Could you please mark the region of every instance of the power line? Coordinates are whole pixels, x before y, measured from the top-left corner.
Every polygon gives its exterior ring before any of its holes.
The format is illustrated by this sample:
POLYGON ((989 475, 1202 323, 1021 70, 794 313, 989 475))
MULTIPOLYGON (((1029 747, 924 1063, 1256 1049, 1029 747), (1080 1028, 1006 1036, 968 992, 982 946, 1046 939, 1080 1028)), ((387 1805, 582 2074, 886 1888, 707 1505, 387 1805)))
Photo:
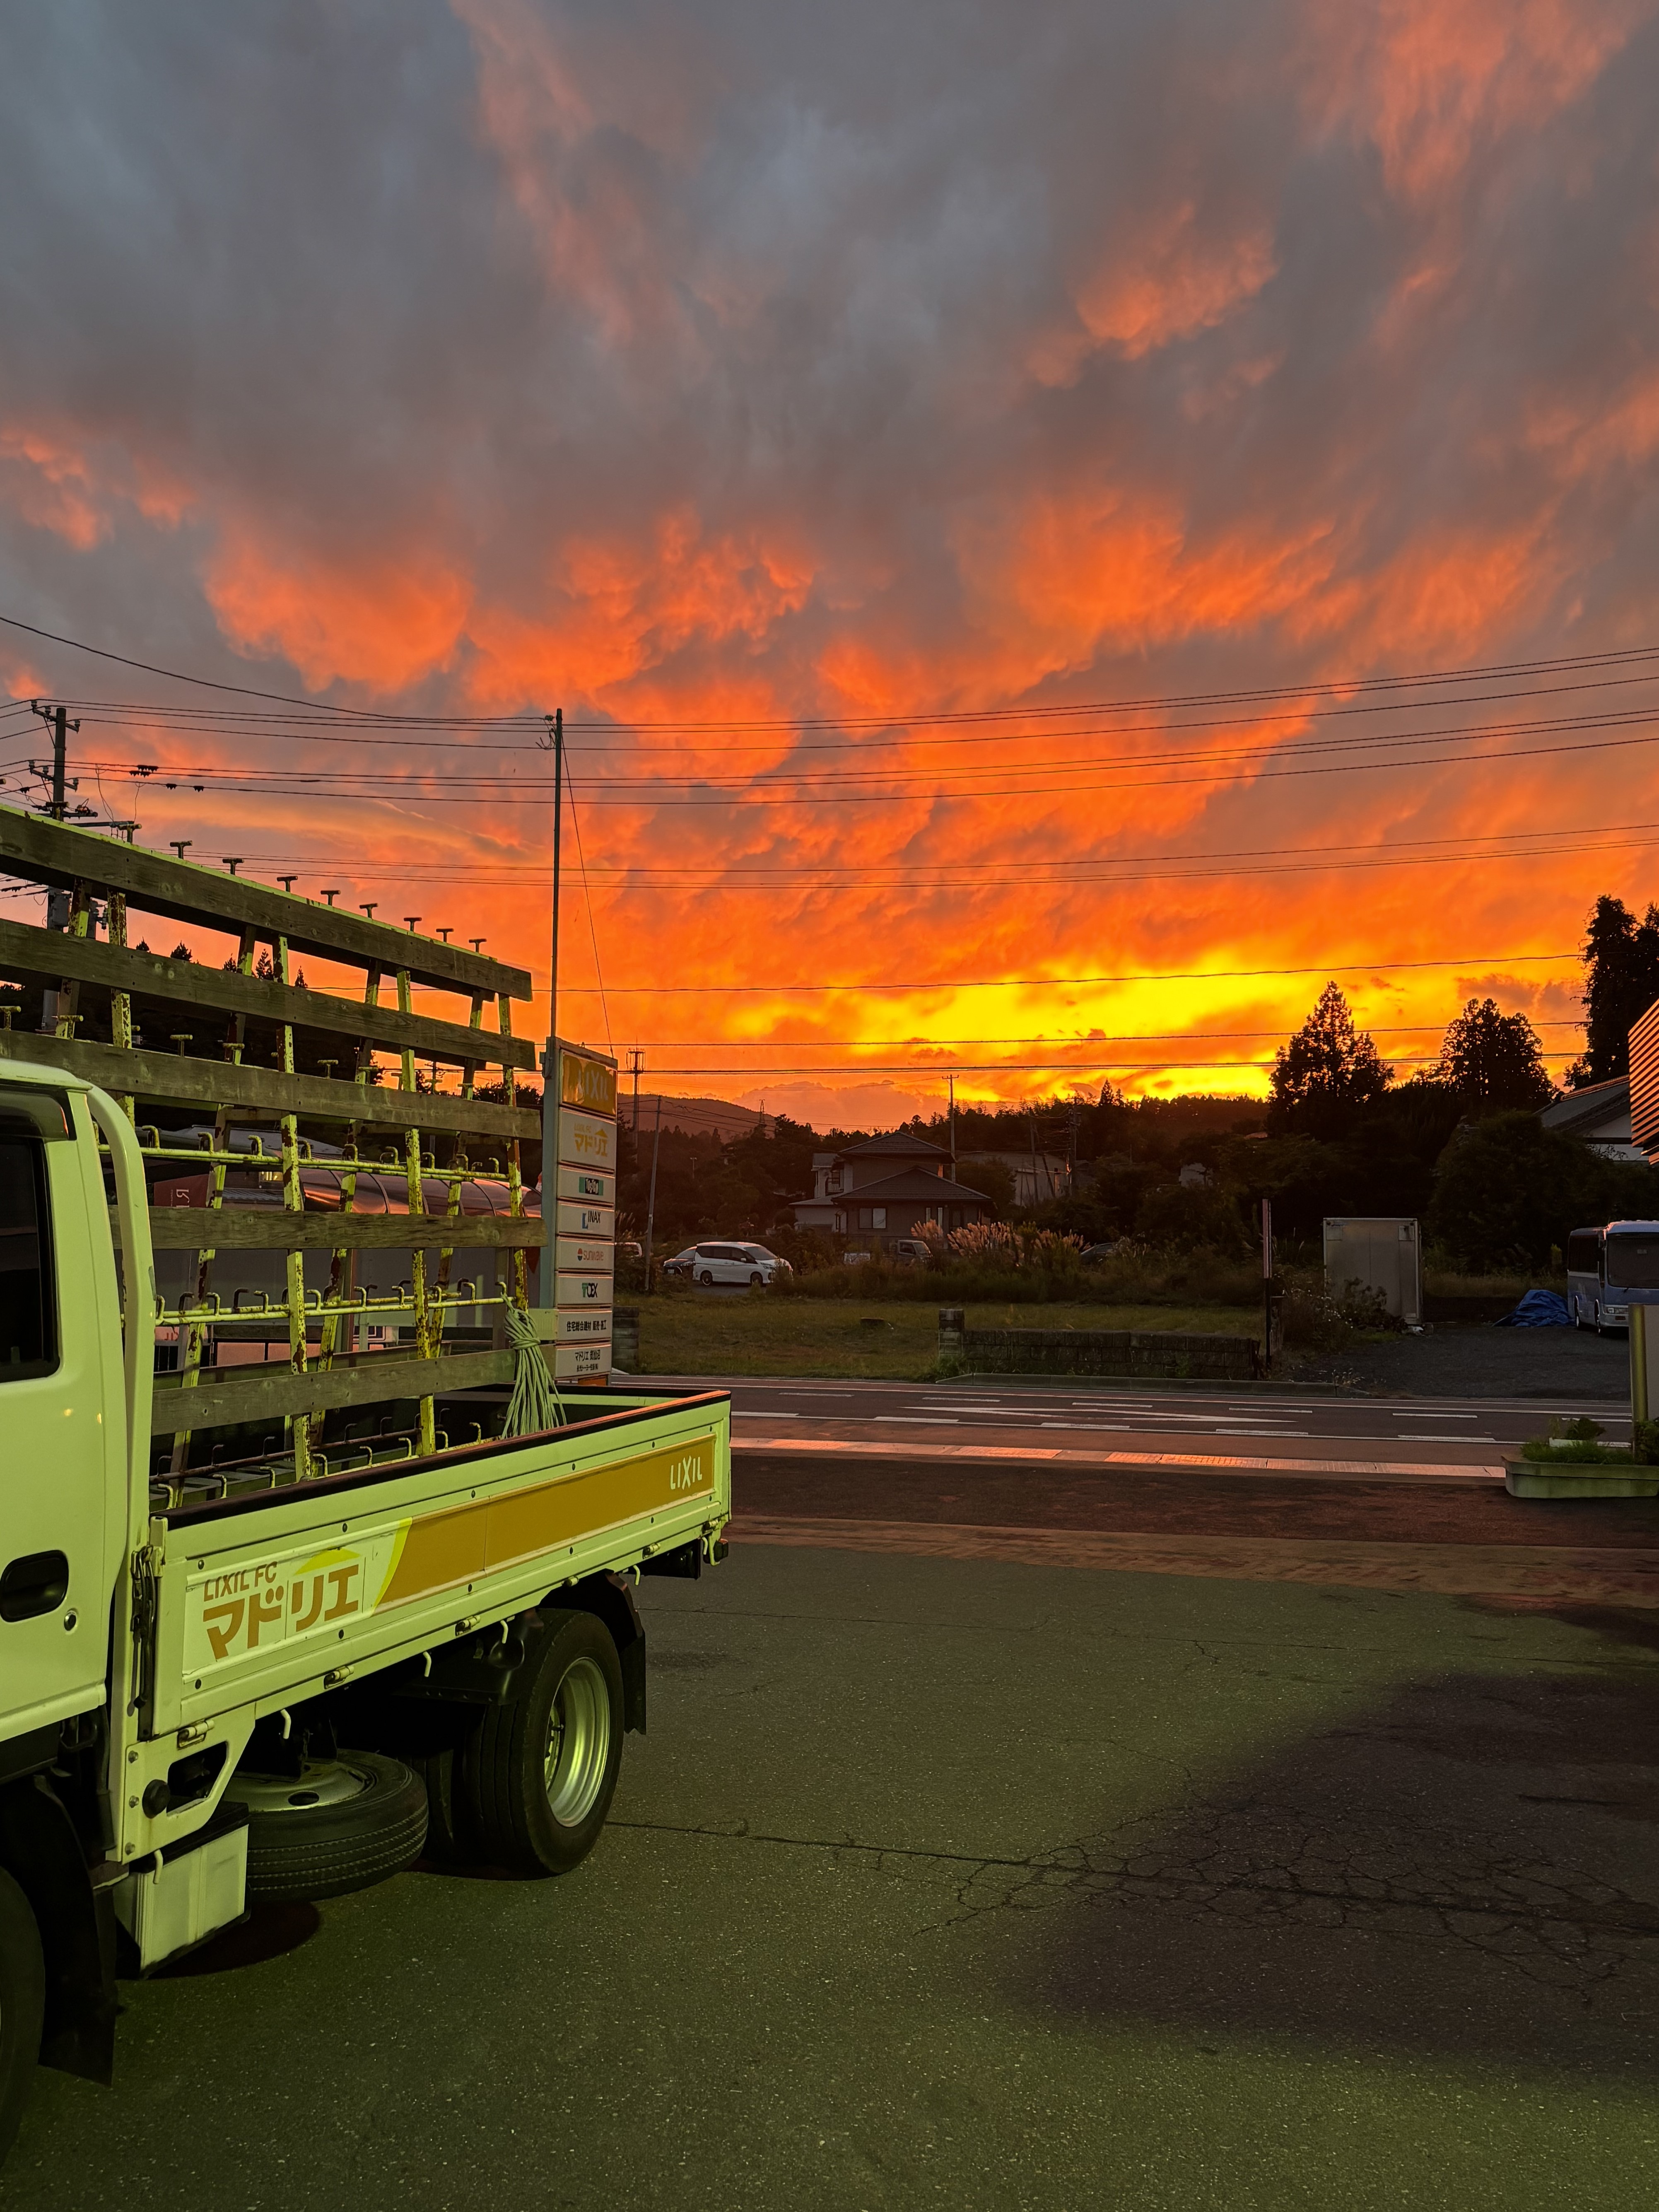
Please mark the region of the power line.
MULTIPOLYGON (((1092 793, 1111 795, 1142 788, 1210 787, 1241 781, 1243 770, 1227 774, 1190 776, 1156 775, 1136 779, 980 788, 963 791, 926 789, 901 792, 833 791, 824 796, 742 795, 738 788, 720 788, 706 798, 660 796, 661 787, 639 783, 635 796, 594 796, 617 786, 592 785, 586 794, 589 806, 660 811, 711 808, 805 808, 817 805, 910 805, 1092 793)), ((236 780, 270 771, 175 770, 173 778, 198 792, 210 786, 220 797, 343 798, 364 804, 499 806, 504 799, 532 798, 547 787, 538 779, 509 780, 485 796, 477 788, 495 780, 473 777, 443 779, 468 784, 468 793, 430 791, 411 784, 386 788, 341 789, 343 777, 295 776, 292 781, 258 783, 236 780)), ((1442 765, 1462 768, 1488 764, 1494 758, 1516 761, 1626 749, 1659 743, 1659 736, 1603 739, 1575 744, 1383 760, 1338 760, 1320 766, 1256 769, 1250 775, 1254 782, 1340 774, 1375 773, 1442 765)), ((156 791, 159 781, 152 778, 147 787, 156 791)))
POLYGON ((1160 971, 1133 974, 977 979, 939 979, 925 981, 844 981, 805 984, 783 983, 697 986, 661 985, 610 988, 610 995, 641 995, 662 997, 809 994, 860 992, 925 991, 1026 988, 1061 990, 1098 985, 1130 985, 1155 982, 1285 978, 1304 975, 1427 970, 1582 960, 1582 953, 1573 951, 1542 953, 1486 953, 1430 960, 1400 961, 1382 958, 1317 963, 1313 965, 1226 970, 1160 971))
MULTIPOLYGON (((319 710, 316 727, 305 726, 298 716, 273 716, 221 709, 89 700, 69 700, 79 712, 98 715, 105 726, 163 730, 169 735, 247 737, 252 728, 265 740, 276 735, 289 742, 448 750, 472 750, 461 737, 434 738, 368 734, 340 726, 330 710, 319 710)), ((890 747, 1052 743, 1053 729, 1026 731, 996 728, 974 736, 953 728, 945 737, 918 737, 883 734, 912 726, 903 720, 854 739, 799 739, 795 751, 871 751, 890 747)), ((1510 701, 1652 684, 1659 672, 1645 667, 1637 675, 1583 680, 1558 685, 1531 685, 1435 701, 1436 705, 1491 705, 1510 701)), ((1067 738, 1246 726, 1286 720, 1283 712, 1128 724, 1119 721, 1103 729, 1067 729, 1067 738)), ((1320 720, 1419 711, 1422 701, 1382 699, 1342 706, 1297 705, 1294 714, 1302 720, 1320 720)), ((659 752, 678 758, 704 752, 776 754, 778 745, 734 745, 725 736, 707 744, 630 745, 629 758, 659 752)), ((607 738, 632 733, 639 725, 599 725, 607 738)), ((496 744, 495 751, 544 751, 532 740, 522 745, 496 744)), ((1324 686, 1311 684, 1295 688, 1297 700, 1322 694, 1324 686)), ((567 748, 571 752, 609 756, 608 745, 567 748)), ((471 730, 482 726, 457 722, 446 726, 471 730)), ((387 727, 405 729, 395 718, 386 717, 387 727)), ((1012 708, 1006 713, 1017 718, 1028 711, 1012 708)))
MULTIPOLYGON (((1073 1060, 967 1062, 951 1059, 908 1062, 832 1064, 779 1063, 762 1068, 738 1066, 670 1066, 655 1071, 658 1074, 681 1077, 735 1077, 752 1082, 782 1076, 820 1076, 842 1078, 892 1074, 922 1075, 1057 1073, 1206 1071, 1243 1073, 1271 1072, 1276 1063, 1268 1060, 1204 1060, 1187 1058, 1156 1060, 1136 1058, 1097 1056, 1073 1060)), ((1393 1063, 1403 1065, 1437 1065, 1438 1054, 1391 1054, 1393 1063)))
MULTIPOLYGON (((1134 854, 1048 862, 1034 859, 1007 877, 989 877, 987 870, 1011 866, 1008 861, 941 863, 949 872, 929 876, 905 863, 856 866, 824 863, 652 866, 630 861, 588 868, 592 878, 667 879, 674 884, 704 883, 726 890, 749 886, 773 895, 780 884, 820 883, 831 886, 897 878, 910 884, 952 889, 976 882, 1133 882, 1159 878, 1102 877, 1077 871, 1124 868, 1182 858, 1179 854, 1134 854)), ((1422 848, 1435 864, 1539 857, 1523 851, 1480 853, 1472 848, 1547 839, 1550 854, 1645 849, 1655 841, 1636 833, 1659 830, 1659 821, 1466 834, 1459 837, 1407 839, 1375 848, 1293 845, 1273 848, 1223 848, 1188 856, 1194 869, 1214 864, 1218 879, 1263 872, 1225 864, 1255 859, 1316 857, 1320 867, 1427 865, 1416 855, 1422 848), (1628 845, 1565 846, 1562 839, 1629 837, 1628 845)), ((487 882, 544 874, 541 862, 489 861, 403 866, 395 872, 400 880, 487 882)), ((354 862, 341 856, 287 853, 248 854, 248 865, 319 871, 354 870, 354 862)), ((375 872, 356 868, 354 880, 379 880, 375 872)))
MULTIPOLYGON (((975 890, 1006 885, 1109 888, 1152 883, 1228 883, 1241 878, 1449 866, 1482 866, 1543 856, 1527 848, 1486 853, 1466 851, 1359 858, 1340 848, 1288 848, 1285 852, 1319 852, 1321 857, 1281 866, 1198 866, 1218 856, 1200 854, 1190 866, 1144 871, 1134 874, 1101 872, 1129 864, 1102 860, 1088 873, 1080 861, 1067 873, 1037 864, 1013 874, 994 875, 964 861, 953 875, 927 877, 904 868, 766 870, 668 869, 593 866, 586 873, 596 878, 670 878, 679 887, 701 887, 727 896, 761 895, 775 900, 783 890, 844 891, 862 882, 883 883, 897 877, 913 891, 975 890)), ((250 865, 345 871, 354 882, 453 883, 460 886, 511 883, 541 872, 532 864, 505 864, 499 869, 432 866, 368 870, 343 859, 319 862, 291 855, 250 856, 250 865)), ((1548 857, 1653 850, 1659 836, 1614 843, 1572 844, 1544 831, 1513 835, 1549 839, 1548 857)))
MULTIPOLYGON (((988 763, 959 768, 842 769, 823 776, 785 769, 722 779, 707 773, 590 777, 589 790, 636 790, 647 794, 681 790, 726 792, 826 791, 841 797, 853 786, 920 784, 931 793, 947 782, 963 784, 1010 773, 1024 777, 1095 769, 1139 769, 1155 760, 1159 768, 1280 759, 1288 753, 1299 759, 1394 751, 1431 745, 1614 729, 1651 728, 1659 723, 1659 709, 1646 708, 1499 722, 1464 723, 1424 730, 1291 737, 1264 744, 1097 755, 1054 761, 988 763)), ((111 763, 98 763, 110 772, 184 781, 201 777, 228 787, 259 783, 383 796, 387 778, 379 770, 246 768, 218 764, 111 763)), ((454 773, 423 769, 403 780, 404 787, 418 793, 428 787, 448 786, 516 795, 548 787, 546 777, 491 774, 473 769, 454 773)))
MULTIPOLYGON (((1283 1029, 1245 1031, 1182 1031, 1111 1033, 1072 1038, 1048 1035, 1007 1036, 969 1035, 936 1040, 915 1036, 890 1039, 806 1037, 753 1041, 728 1037, 634 1040, 639 1049, 748 1050, 766 1051, 793 1044, 804 1048, 895 1050, 926 1044, 943 1052, 965 1046, 1073 1045, 1081 1049, 1101 1044, 1248 1042, 1283 1039, 1283 1029)), ((1372 1037, 1436 1034, 1449 1025, 1437 1022, 1390 1025, 1361 1024, 1372 1037)), ((1532 1028, 1583 1028, 1583 1018, 1530 1020, 1532 1028)))
MULTIPOLYGON (((1373 677, 1320 678, 1291 685, 1272 685, 1025 707, 919 710, 877 715, 725 719, 715 720, 612 719, 593 723, 568 722, 568 728, 610 732, 646 729, 719 730, 881 727, 925 723, 942 726, 1143 708, 1247 703, 1304 696, 1310 691, 1366 694, 1402 688, 1614 666, 1646 665, 1659 660, 1659 645, 1373 677)), ((197 676, 105 649, 1 613, 0 624, 106 661, 199 688, 365 722, 410 727, 539 728, 543 716, 399 716, 197 676)))

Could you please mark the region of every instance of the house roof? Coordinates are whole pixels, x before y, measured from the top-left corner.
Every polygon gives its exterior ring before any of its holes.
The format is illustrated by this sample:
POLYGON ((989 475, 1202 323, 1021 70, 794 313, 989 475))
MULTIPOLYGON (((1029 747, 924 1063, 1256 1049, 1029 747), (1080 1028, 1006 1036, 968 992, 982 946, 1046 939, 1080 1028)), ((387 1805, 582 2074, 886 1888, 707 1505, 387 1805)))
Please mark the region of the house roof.
POLYGON ((840 1160, 889 1157, 939 1162, 948 1161, 950 1154, 942 1149, 903 1130, 855 1144, 834 1157, 840 1160))
POLYGON ((1596 1129, 1622 1123, 1622 1133, 1628 1139, 1631 1103, 1629 1078, 1620 1078, 1563 1093, 1540 1110, 1539 1118, 1541 1127, 1563 1133, 1587 1135, 1596 1129))
POLYGON ((911 1200, 930 1206, 941 1203, 973 1202, 986 1206, 991 1202, 986 1194, 927 1171, 913 1171, 886 1177, 841 1194, 836 1202, 842 1207, 881 1203, 902 1203, 911 1200))

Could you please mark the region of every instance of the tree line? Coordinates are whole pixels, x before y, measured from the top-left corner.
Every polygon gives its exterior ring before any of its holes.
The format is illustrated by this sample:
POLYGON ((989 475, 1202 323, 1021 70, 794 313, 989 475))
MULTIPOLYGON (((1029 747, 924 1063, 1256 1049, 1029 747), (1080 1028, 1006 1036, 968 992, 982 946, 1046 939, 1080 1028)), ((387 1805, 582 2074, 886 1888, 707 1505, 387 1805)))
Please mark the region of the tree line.
MULTIPOLYGON (((1659 1214, 1650 1169, 1607 1162, 1577 1140, 1540 1127, 1536 1110, 1553 1095, 1538 1034, 1524 1012, 1504 1012, 1492 998, 1470 999, 1446 1027, 1435 1062, 1400 1081, 1333 981, 1276 1055, 1267 1100, 1217 1096, 1126 1098, 1111 1086, 1000 1108, 959 1108, 954 1129, 957 1153, 1043 1152, 1076 1158, 1080 1171, 1073 1191, 1037 1210, 1036 1223, 1103 1241, 1127 1235, 1156 1245, 1240 1251, 1250 1241, 1257 1202, 1270 1196, 1279 1233, 1316 1246, 1324 1216, 1361 1213, 1417 1217, 1448 1255, 1467 1267, 1546 1267, 1571 1228, 1614 1218, 1659 1214), (1195 1164, 1205 1178, 1180 1180, 1195 1164)), ((732 1142, 663 1132, 654 1215, 658 1244, 710 1234, 763 1236, 791 1218, 787 1202, 811 1189, 813 1152, 837 1150, 870 1131, 817 1132, 781 1116, 732 1142)), ((1585 1045, 1565 1078, 1576 1089, 1627 1073, 1629 1028, 1659 996, 1659 906, 1638 918, 1617 897, 1601 896, 1589 915, 1583 943, 1585 1045)), ((649 1194, 649 1142, 637 1157, 624 1131, 621 1200, 635 1234, 642 1227, 649 1194)), ((904 1124, 944 1148, 951 1141, 946 1118, 940 1113, 904 1124)))

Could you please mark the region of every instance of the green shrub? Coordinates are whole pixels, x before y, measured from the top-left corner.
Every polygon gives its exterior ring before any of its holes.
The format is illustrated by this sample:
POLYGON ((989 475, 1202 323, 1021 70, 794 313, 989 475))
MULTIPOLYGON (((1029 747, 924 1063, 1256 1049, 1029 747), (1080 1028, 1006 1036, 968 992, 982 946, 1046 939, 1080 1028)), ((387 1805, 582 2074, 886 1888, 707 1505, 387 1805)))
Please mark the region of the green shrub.
POLYGON ((1574 1418, 1557 1417, 1552 1423, 1548 1437, 1528 1439, 1522 1447, 1522 1456, 1530 1462, 1554 1464, 1654 1464, 1655 1446, 1659 1444, 1659 1423, 1637 1423, 1630 1448, 1604 1443, 1602 1425, 1586 1415, 1574 1418))
POLYGON ((1286 1284, 1279 1300, 1279 1324, 1283 1344, 1287 1350, 1328 1352, 1342 1348, 1352 1342, 1356 1331, 1335 1300, 1319 1281, 1296 1279, 1286 1284))

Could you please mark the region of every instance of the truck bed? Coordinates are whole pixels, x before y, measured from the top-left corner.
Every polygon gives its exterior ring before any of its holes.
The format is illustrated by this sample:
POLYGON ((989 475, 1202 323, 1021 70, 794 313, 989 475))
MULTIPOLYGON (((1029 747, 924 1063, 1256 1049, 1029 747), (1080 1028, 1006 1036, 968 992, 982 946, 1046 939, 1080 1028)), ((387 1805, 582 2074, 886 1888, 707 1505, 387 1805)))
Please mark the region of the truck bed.
POLYGON ((717 1540, 730 1513, 729 1398, 722 1392, 672 1398, 593 1393, 592 1415, 539 1436, 468 1444, 418 1459, 350 1470, 258 1494, 185 1501, 155 1514, 149 1551, 155 1580, 153 1663, 145 1689, 151 1735, 190 1729, 233 1709, 256 1717, 519 1612, 558 1586, 600 1571, 622 1571, 690 1544, 704 1551, 717 1540))

